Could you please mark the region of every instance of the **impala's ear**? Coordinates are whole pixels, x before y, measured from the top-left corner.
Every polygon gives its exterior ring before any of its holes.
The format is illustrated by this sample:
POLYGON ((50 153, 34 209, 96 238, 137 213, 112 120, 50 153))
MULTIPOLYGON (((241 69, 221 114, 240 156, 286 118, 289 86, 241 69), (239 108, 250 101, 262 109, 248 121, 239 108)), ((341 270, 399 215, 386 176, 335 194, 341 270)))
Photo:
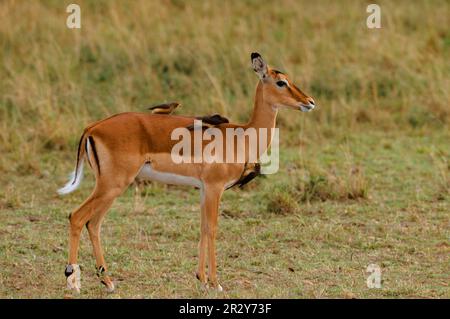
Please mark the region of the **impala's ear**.
POLYGON ((251 55, 252 66, 255 72, 257 73, 261 80, 265 79, 268 75, 268 69, 267 65, 259 53, 254 52, 251 55))

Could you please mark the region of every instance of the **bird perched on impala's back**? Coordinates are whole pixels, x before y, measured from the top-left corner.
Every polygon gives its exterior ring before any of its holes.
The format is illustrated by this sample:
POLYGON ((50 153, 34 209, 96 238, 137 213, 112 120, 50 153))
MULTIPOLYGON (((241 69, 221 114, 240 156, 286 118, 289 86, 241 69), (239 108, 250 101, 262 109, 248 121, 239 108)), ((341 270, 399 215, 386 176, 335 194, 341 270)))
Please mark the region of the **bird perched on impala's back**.
POLYGON ((169 102, 171 103, 166 103, 153 106, 148 108, 148 109, 152 111, 153 114, 172 114, 175 109, 182 104, 178 103, 179 102, 169 102))
MULTIPOLYGON (((214 127, 216 127, 221 124, 225 123, 229 123, 229 120, 219 114, 212 114, 214 115, 203 116, 199 116, 195 117, 196 119, 201 121, 202 123, 201 129, 206 129, 214 127)), ((188 130, 193 130, 196 128, 194 123, 186 128, 190 129, 188 130)))

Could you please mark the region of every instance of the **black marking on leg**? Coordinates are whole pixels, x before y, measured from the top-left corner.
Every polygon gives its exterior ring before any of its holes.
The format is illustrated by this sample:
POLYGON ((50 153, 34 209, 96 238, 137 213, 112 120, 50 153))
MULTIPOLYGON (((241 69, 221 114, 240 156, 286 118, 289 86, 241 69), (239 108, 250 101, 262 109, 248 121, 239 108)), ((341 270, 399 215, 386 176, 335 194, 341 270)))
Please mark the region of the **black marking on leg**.
POLYGON ((70 264, 66 266, 65 271, 65 276, 68 277, 74 272, 74 269, 72 265, 70 264))
POLYGON ((105 266, 99 266, 97 269, 97 273, 96 273, 99 278, 103 276, 105 274, 106 270, 104 267, 105 266))

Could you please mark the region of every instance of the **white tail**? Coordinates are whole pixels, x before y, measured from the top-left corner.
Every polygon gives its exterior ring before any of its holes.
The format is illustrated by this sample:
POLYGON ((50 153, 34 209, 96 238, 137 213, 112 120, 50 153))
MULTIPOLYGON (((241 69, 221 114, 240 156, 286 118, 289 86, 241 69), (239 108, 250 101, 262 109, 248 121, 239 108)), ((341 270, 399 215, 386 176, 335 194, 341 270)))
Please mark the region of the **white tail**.
POLYGON ((61 188, 57 191, 59 195, 65 195, 72 192, 78 188, 81 182, 83 174, 83 162, 82 160, 79 164, 78 168, 78 172, 73 171, 70 175, 70 179, 65 186, 61 188))

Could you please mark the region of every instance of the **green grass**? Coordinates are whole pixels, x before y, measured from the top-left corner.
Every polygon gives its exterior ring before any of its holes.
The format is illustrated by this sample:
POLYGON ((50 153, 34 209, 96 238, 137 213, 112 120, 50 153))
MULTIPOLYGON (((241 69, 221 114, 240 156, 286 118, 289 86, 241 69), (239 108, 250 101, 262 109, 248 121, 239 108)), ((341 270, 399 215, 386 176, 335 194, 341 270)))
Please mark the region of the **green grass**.
MULTIPOLYGON (((218 240, 218 272, 226 293, 218 296, 243 298, 258 297, 311 298, 324 297, 362 298, 371 297, 449 297, 448 277, 449 265, 449 217, 450 203, 448 194, 442 194, 441 179, 432 155, 440 153, 448 158, 448 135, 442 134, 407 136, 389 136, 375 131, 337 141, 282 150, 281 172, 258 180, 247 189, 227 191, 222 202, 218 240), (285 190, 287 195, 304 171, 335 170, 337 175, 347 170, 349 165, 360 165, 367 176, 367 199, 326 198, 307 201, 291 197, 297 208, 279 215, 276 210, 267 208, 275 191, 285 190), (372 262, 382 267, 382 289, 367 289, 365 269, 372 262)), ((216 297, 216 293, 204 291, 194 277, 197 261, 197 242, 199 238, 199 217, 198 190, 152 184, 143 189, 140 202, 135 203, 133 187, 129 189, 115 204, 107 216, 102 232, 106 258, 117 285, 116 293, 107 296, 95 275, 94 262, 87 232, 83 234, 79 261, 82 266, 82 297, 134 298, 149 297, 216 297)), ((85 181, 79 191, 61 199, 53 191, 63 182, 63 178, 55 178, 53 172, 47 176, 23 176, 6 182, 9 200, 0 214, 1 256, 0 297, 64 297, 64 272, 67 248, 68 213, 88 195, 93 185, 92 176, 85 181)), ((50 171, 56 162, 50 160, 44 167, 50 171)))
POLYGON ((68 215, 88 196, 94 184, 90 173, 78 191, 65 197, 56 196, 56 189, 65 184, 67 173, 73 169, 79 135, 88 123, 122 111, 144 111, 146 106, 166 101, 178 101, 183 104, 177 114, 197 115, 220 112, 236 123, 248 120, 257 79, 250 67, 249 52, 258 51, 272 65, 288 73, 297 85, 319 105, 311 114, 281 112, 278 119, 281 147, 280 172, 254 181, 243 190, 229 190, 223 198, 217 247, 219 278, 226 293, 205 292, 195 278, 199 232, 199 195, 197 190, 153 184, 142 190, 137 202, 132 188, 116 201, 107 216, 102 232, 106 260, 117 284, 116 294, 107 295, 96 278, 92 250, 87 234, 83 231, 79 262, 82 266, 82 298, 225 297, 349 298, 450 297, 450 213, 450 114, 449 101, 450 47, 448 23, 449 1, 379 1, 382 11, 382 30, 366 29, 366 1, 215 1, 77 1, 82 11, 82 30, 70 30, 65 27, 66 7, 71 1, 0 1, 0 298, 60 298, 66 296, 64 271, 68 246, 68 215), (382 266, 382 289, 367 289, 365 268, 372 262, 382 266))

